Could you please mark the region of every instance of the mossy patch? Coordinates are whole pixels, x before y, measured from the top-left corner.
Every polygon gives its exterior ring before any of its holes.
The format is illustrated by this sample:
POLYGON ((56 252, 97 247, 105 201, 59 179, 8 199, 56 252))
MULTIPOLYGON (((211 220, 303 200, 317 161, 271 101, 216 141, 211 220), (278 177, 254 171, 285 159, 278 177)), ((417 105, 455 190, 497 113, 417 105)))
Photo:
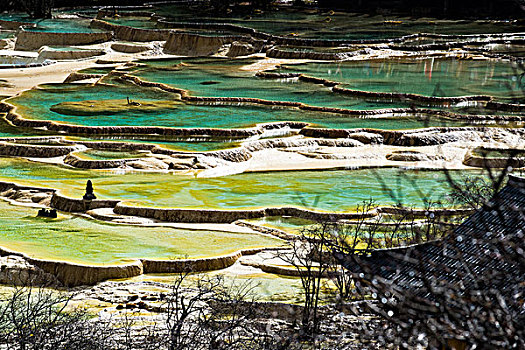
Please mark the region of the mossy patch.
POLYGON ((181 102, 175 101, 132 101, 122 100, 89 100, 69 102, 64 102, 56 104, 50 107, 50 110, 57 113, 65 115, 87 116, 94 115, 109 115, 122 114, 131 112, 154 113, 175 108, 182 103, 181 102))

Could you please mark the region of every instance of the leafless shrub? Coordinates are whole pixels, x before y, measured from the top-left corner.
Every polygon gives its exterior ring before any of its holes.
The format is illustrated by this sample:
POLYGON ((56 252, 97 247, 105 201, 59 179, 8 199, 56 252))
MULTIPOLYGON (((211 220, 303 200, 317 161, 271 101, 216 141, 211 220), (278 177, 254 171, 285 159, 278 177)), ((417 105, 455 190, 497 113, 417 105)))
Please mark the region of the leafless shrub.
POLYGON ((87 313, 82 310, 69 308, 72 296, 41 288, 21 287, 15 287, 13 292, 4 296, 0 302, 0 342, 7 349, 25 350, 42 349, 102 349, 111 347, 111 335, 106 324, 102 321, 95 323, 91 322, 87 313))

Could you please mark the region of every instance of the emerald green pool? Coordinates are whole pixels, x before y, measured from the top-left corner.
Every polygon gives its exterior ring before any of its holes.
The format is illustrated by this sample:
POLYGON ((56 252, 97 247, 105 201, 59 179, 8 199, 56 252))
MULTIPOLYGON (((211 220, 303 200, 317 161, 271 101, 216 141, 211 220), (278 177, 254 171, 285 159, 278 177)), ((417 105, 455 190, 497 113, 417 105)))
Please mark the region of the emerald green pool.
POLYGON ((144 152, 122 152, 114 151, 98 150, 91 149, 84 151, 74 153, 79 157, 84 159, 93 160, 101 160, 122 159, 127 159, 140 158, 145 156, 144 152))
POLYGON ((352 109, 356 110, 399 107, 408 107, 408 104, 369 103, 363 100, 335 94, 329 88, 301 82, 294 79, 283 79, 279 80, 267 79, 260 79, 255 76, 255 72, 247 70, 246 66, 255 63, 252 58, 247 60, 239 59, 234 60, 220 59, 191 59, 182 61, 178 59, 169 61, 143 61, 149 67, 142 67, 131 73, 146 80, 162 83, 187 90, 193 95, 211 97, 239 97, 258 98, 267 100, 300 102, 311 105, 352 109))
POLYGON ((0 13, 0 20, 17 21, 31 23, 36 23, 36 28, 26 28, 26 30, 31 31, 60 32, 64 32, 87 33, 97 31, 90 28, 89 29, 90 19, 80 18, 73 13, 76 11, 53 11, 53 18, 49 19, 37 19, 29 17, 26 13, 0 13))
POLYGON ((281 71, 290 72, 298 72, 308 75, 345 83, 345 87, 352 89, 379 92, 391 92, 412 93, 433 96, 489 95, 499 99, 518 99, 525 100, 525 94, 519 78, 524 70, 516 63, 488 60, 424 59, 426 60, 390 60, 350 61, 338 63, 308 63, 281 67, 281 71))
MULTIPOLYGON (((124 103, 127 97, 136 101, 153 102, 155 97, 173 100, 174 96, 146 90, 137 90, 116 86, 100 86, 82 85, 64 89, 50 88, 46 85, 40 88, 27 91, 7 102, 17 105, 17 111, 24 117, 29 119, 52 120, 72 124, 92 126, 109 126, 120 125, 177 127, 186 128, 246 128, 262 123, 285 121, 304 121, 327 128, 359 128, 396 129, 409 129, 436 126, 459 126, 470 125, 465 121, 459 121, 428 117, 358 118, 339 114, 302 111, 294 108, 286 108, 257 106, 199 105, 184 103, 179 104, 176 108, 160 110, 156 113, 133 110, 112 115, 70 115, 57 113, 50 110, 52 106, 65 101, 79 101, 88 100, 103 104, 105 100, 120 100, 124 103)), ((377 108, 391 106, 382 106, 369 103, 377 108)), ((331 93, 327 98, 335 96, 331 93)))
POLYGON ((190 258, 217 256, 231 253, 240 249, 280 245, 281 241, 270 237, 257 234, 236 233, 213 231, 196 231, 177 229, 166 227, 143 227, 106 224, 70 215, 60 215, 58 219, 48 219, 36 217, 37 209, 10 205, 0 200, 0 220, 2 224, 0 231, 0 246, 25 253, 32 257, 42 259, 62 260, 86 264, 118 264, 141 258, 164 259, 190 258))
POLYGON ((103 136, 95 138, 96 137, 90 138, 70 137, 67 139, 74 140, 88 141, 99 140, 110 142, 126 142, 144 144, 153 144, 158 145, 164 148, 180 151, 195 152, 201 152, 233 148, 239 147, 240 143, 234 140, 225 139, 201 138, 176 138, 170 141, 163 137, 159 137, 151 136, 150 139, 145 140, 140 136, 136 139, 130 139, 128 134, 127 136, 109 138, 103 136))
POLYGON ((258 173, 248 173, 212 178, 197 178, 187 175, 136 172, 122 174, 117 171, 88 171, 53 165, 41 164, 13 158, 0 158, 0 180, 54 188, 69 196, 81 198, 84 193, 86 181, 91 178, 97 197, 130 201, 141 206, 197 208, 236 209, 276 206, 297 206, 330 211, 350 211, 363 201, 372 198, 381 204, 394 204, 400 202, 410 206, 423 207, 428 200, 443 200, 450 189, 444 174, 438 171, 418 171, 391 169, 324 171, 301 171, 258 173))
MULTIPOLYGON (((119 84, 106 85, 46 84, 37 89, 30 90, 10 100, 24 117, 91 126, 133 125, 138 126, 160 126, 190 128, 245 128, 260 123, 283 121, 305 121, 322 127, 339 128, 409 129, 436 126, 460 126, 471 125, 466 121, 450 120, 432 117, 418 117, 358 118, 338 114, 302 111, 294 108, 228 105, 199 105, 182 102, 173 108, 161 108, 156 112, 133 109, 115 114, 75 115, 52 112, 51 108, 61 102, 80 101, 93 101, 94 105, 103 104, 105 100, 125 101, 128 96, 131 100, 150 102, 175 99, 175 95, 157 90, 119 84)), ((187 59, 182 66, 180 60, 142 61, 149 66, 131 73, 151 81, 160 82, 189 90, 191 94, 200 96, 235 97, 253 97, 273 100, 296 101, 307 103, 312 105, 353 109, 367 109, 409 107, 402 104, 369 102, 333 93, 327 88, 313 84, 288 80, 259 79, 251 72, 242 69, 247 65, 256 62, 252 59, 246 60, 209 59, 187 59)), ((289 66, 285 70, 292 69, 331 78, 341 78, 347 82, 362 73, 367 64, 378 65, 379 85, 398 84, 404 78, 413 80, 416 87, 420 82, 427 89, 436 88, 424 78, 415 78, 423 73, 416 73, 423 62, 405 63, 400 61, 391 66, 396 75, 392 76, 377 62, 349 63, 339 66, 332 64, 313 64, 289 66), (398 72, 401 68, 407 68, 402 72, 398 72)), ((493 86, 489 79, 483 93, 504 94, 493 86)), ((442 79, 453 88, 459 89, 459 83, 442 73, 442 79)), ((465 61, 464 71, 459 69, 458 61, 443 61, 452 64, 464 76, 469 67, 465 61)), ((359 84, 369 84, 368 80, 361 78, 359 84)), ((466 91, 456 94, 475 93, 475 91, 466 91)), ((478 67, 479 62, 475 62, 473 68, 478 67)), ((408 87, 413 84, 401 84, 408 87)), ((417 88, 404 87, 408 90, 417 88)), ((474 69, 472 75, 477 76, 474 69)), ((482 62, 486 65, 491 62, 482 62)))

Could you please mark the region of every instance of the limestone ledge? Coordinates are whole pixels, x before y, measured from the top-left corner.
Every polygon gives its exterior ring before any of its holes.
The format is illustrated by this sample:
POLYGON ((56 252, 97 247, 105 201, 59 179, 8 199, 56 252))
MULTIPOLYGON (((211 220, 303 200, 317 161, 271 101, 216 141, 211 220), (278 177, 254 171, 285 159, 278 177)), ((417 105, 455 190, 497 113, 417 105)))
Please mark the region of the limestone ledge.
POLYGON ((93 79, 97 79, 98 80, 104 76, 103 74, 94 74, 84 73, 72 72, 64 81, 64 83, 70 83, 78 81, 93 79))
MULTIPOLYGON (((473 150, 469 150, 465 155, 463 162, 463 164, 468 166, 480 168, 484 169, 493 168, 505 169, 509 167, 516 168, 525 168, 525 157, 506 157, 502 158, 486 156, 478 155, 474 154, 473 150)), ((501 150, 499 149, 491 149, 494 150, 501 150)))
MULTIPOLYGON (((472 211, 466 209, 421 209, 381 206, 364 213, 350 212, 323 212, 294 207, 274 207, 257 209, 237 210, 194 209, 178 208, 158 208, 131 206, 125 204, 119 200, 104 200, 98 199, 86 201, 82 199, 68 197, 53 189, 19 185, 7 182, 0 182, 0 193, 13 189, 20 191, 32 191, 36 193, 44 193, 52 198, 49 206, 64 212, 82 213, 92 209, 107 208, 113 208, 114 214, 136 217, 141 217, 166 222, 189 223, 234 223, 246 226, 254 225, 253 224, 238 222, 242 220, 276 216, 290 216, 320 222, 347 220, 375 217, 380 214, 393 214, 416 218, 424 218, 431 212, 438 216, 454 216, 467 214, 472 211)), ((280 237, 278 232, 270 233, 268 230, 262 233, 268 233, 281 238, 287 238, 284 236, 280 237)))
MULTIPOLYGON (((308 105, 300 102, 267 100, 256 98, 234 97, 211 97, 191 96, 187 90, 172 87, 163 83, 150 82, 134 76, 119 72, 110 73, 122 81, 126 81, 140 86, 158 88, 164 91, 179 94, 181 99, 192 103, 199 104, 203 103, 216 105, 229 104, 251 104, 272 107, 299 108, 298 109, 316 112, 342 114, 356 117, 371 116, 396 116, 419 115, 427 114, 432 115, 457 118, 461 116, 448 112, 429 109, 401 108, 392 108, 369 110, 356 110, 308 105)), ((334 86, 338 82, 332 82, 322 79, 301 75, 298 76, 302 79, 312 82, 334 86)), ((275 77, 277 73, 272 73, 260 72, 255 75, 262 77, 275 77)))
POLYGON ((233 265, 237 260, 243 256, 256 254, 264 250, 262 249, 247 249, 238 251, 224 256, 207 258, 193 259, 160 260, 142 259, 144 268, 144 273, 180 273, 188 271, 198 272, 201 271, 208 271, 224 269, 233 265))
MULTIPOLYGON (((255 98, 229 97, 211 97, 191 96, 187 90, 172 87, 163 83, 150 82, 134 76, 118 72, 112 72, 120 79, 141 86, 158 88, 164 91, 179 94, 182 100, 197 104, 201 103, 218 105, 227 104, 252 104, 273 107, 298 108, 298 109, 316 112, 341 114, 356 117, 372 116, 377 117, 386 116, 390 117, 401 116, 433 116, 457 120, 480 121, 522 121, 525 117, 517 115, 467 115, 441 110, 414 108, 390 108, 370 110, 356 110, 308 105, 300 102, 266 100, 255 98)), ((448 107, 452 105, 459 106, 480 105, 485 106, 490 104, 492 100, 491 96, 478 95, 453 97, 436 97, 413 94, 371 92, 337 87, 342 83, 301 74, 283 73, 282 78, 297 78, 304 81, 331 87, 332 91, 373 100, 384 100, 402 102, 410 101, 417 102, 426 106, 443 106, 448 107)), ((255 75, 262 78, 279 78, 282 73, 268 72, 259 72, 255 75)), ((505 105, 512 111, 519 110, 524 105, 516 105, 498 102, 497 106, 505 105)))
POLYGON ((301 208, 292 207, 266 208, 246 210, 195 209, 177 208, 157 208, 130 206, 120 201, 114 208, 115 214, 130 216, 143 217, 166 222, 195 223, 232 223, 240 220, 253 219, 276 216, 288 216, 300 218, 318 222, 322 222, 346 220, 350 220, 362 218, 371 218, 383 213, 404 215, 415 218, 424 218, 431 212, 438 216, 453 216, 460 215, 470 212, 460 209, 436 209, 432 210, 388 207, 378 207, 366 213, 347 212, 343 213, 313 211, 301 208))
POLYGON ((154 13, 147 11, 152 9, 152 5, 150 4, 148 5, 141 5, 119 6, 105 6, 98 9, 96 18, 113 17, 117 15, 120 17, 128 16, 137 17, 137 16, 144 17, 150 17, 154 15, 154 13))
POLYGON ((55 60, 74 60, 88 58, 105 55, 107 53, 103 50, 81 50, 77 49, 63 50, 54 50, 44 46, 39 50, 39 54, 38 58, 42 60, 48 59, 55 60))
MULTIPOLYGON (((465 58, 471 58, 470 52, 489 58, 494 57, 517 61, 516 57, 494 53, 480 46, 490 44, 512 44, 521 45, 525 40, 522 33, 483 34, 463 35, 448 35, 421 33, 407 35, 395 38, 381 39, 360 39, 352 40, 338 39, 334 40, 326 39, 309 39, 274 35, 243 26, 227 23, 170 22, 163 17, 153 13, 143 12, 138 12, 154 21, 158 28, 169 28, 167 29, 142 29, 113 24, 99 20, 107 16, 114 16, 114 10, 101 9, 97 15, 97 19, 92 21, 92 27, 115 32, 117 36, 129 41, 150 41, 154 39, 166 41, 165 52, 175 54, 189 56, 206 56, 216 54, 224 49, 226 45, 232 45, 226 55, 232 57, 251 54, 257 52, 265 52, 267 57, 277 58, 294 59, 328 60, 332 61, 345 60, 360 54, 368 54, 367 50, 371 48, 403 52, 415 52, 428 56, 428 52, 436 52, 458 48, 462 50, 461 55, 465 58), (299 50, 283 50, 276 47, 278 45, 293 48, 337 48, 345 50, 341 52, 322 52, 299 50), (204 31, 241 34, 236 36, 232 35, 210 36, 186 33, 188 29, 195 29, 204 31), (429 40, 442 41, 432 44, 417 44, 418 40, 429 40)), ((124 15, 133 15, 125 11, 124 15)))
POLYGON ((128 162, 141 160, 139 158, 124 159, 104 160, 90 160, 82 159, 74 154, 72 153, 67 155, 64 159, 64 163, 77 168, 88 169, 105 169, 118 168, 124 166, 128 162))
MULTIPOLYGON (((176 273, 190 270, 197 272, 221 269, 231 266, 242 256, 259 253, 265 248, 240 250, 236 252, 222 256, 205 258, 170 260, 140 259, 128 264, 103 266, 78 264, 64 261, 57 261, 32 258, 23 253, 12 251, 0 246, 0 256, 7 256, 22 257, 25 263, 21 262, 15 270, 24 269, 24 274, 18 277, 28 278, 38 277, 38 280, 33 279, 34 282, 49 282, 54 285, 62 285, 68 287, 84 285, 92 285, 108 279, 117 279, 133 277, 145 273, 176 273), (55 277, 50 279, 49 274, 55 277), (57 284, 53 282, 56 277, 57 284)), ((26 192, 36 194, 44 194, 52 197, 50 206, 59 210, 67 212, 83 212, 86 208, 91 209, 107 207, 114 207, 118 201, 108 200, 99 200, 85 201, 64 196, 53 189, 25 186, 0 181, 0 195, 13 192, 17 193, 26 192)), ((0 272, 0 283, 13 282, 7 280, 8 276, 3 276, 0 272)), ((5 266, 9 261, 0 260, 0 267, 5 266)), ((15 203, 20 201, 20 198, 14 198, 15 203)))
MULTIPOLYGON (((164 49, 164 53, 187 56, 209 56, 217 53, 222 49, 224 45, 232 45, 226 55, 232 57, 248 55, 260 51, 265 42, 252 36, 228 35, 212 36, 189 33, 182 31, 178 31, 171 29, 144 29, 114 24, 101 20, 107 13, 101 11, 91 22, 89 27, 113 32, 116 39, 128 41, 138 41, 142 42, 161 41, 165 41, 164 49)), ((117 51, 132 53, 143 52, 143 48, 135 45, 131 46, 126 44, 113 44, 112 48, 117 51)), ((161 27, 171 26, 166 22, 158 22, 161 27)), ((189 27, 198 28, 199 24, 195 25, 189 24, 189 27)), ((248 31, 248 35, 254 32, 248 31)), ((181 27, 176 24, 174 27, 181 27)))
POLYGON ((358 97, 362 97, 366 99, 376 99, 392 101, 400 101, 407 100, 425 104, 426 105, 454 105, 469 106, 481 103, 486 103, 492 100, 492 96, 477 95, 471 96, 449 97, 441 97, 427 96, 410 93, 395 93, 375 92, 356 90, 334 86, 331 91, 338 93, 358 97))
POLYGON ((20 28, 21 27, 27 27, 31 28, 32 27, 36 27, 36 23, 22 22, 18 21, 0 20, 0 28, 3 30, 16 30, 20 28))
POLYGON ((65 196, 55 191, 51 197, 50 206, 51 207, 61 211, 68 212, 84 212, 88 210, 96 209, 101 208, 113 208, 121 201, 117 200, 100 200, 102 199, 87 200, 72 198, 65 196))
MULTIPOLYGON (((308 39, 297 37, 291 37, 274 35, 256 30, 252 28, 229 23, 176 22, 171 22, 160 16, 150 13, 152 20, 156 20, 158 27, 166 28, 187 29, 194 29, 245 34, 257 39, 266 40, 275 44, 299 47, 340 47, 356 45, 365 45, 404 44, 409 48, 408 43, 413 41, 430 39, 437 40, 454 40, 468 43, 489 43, 493 41, 507 41, 522 37, 523 33, 472 34, 462 35, 452 35, 428 33, 421 33, 411 34, 394 38, 380 39, 308 39)), ((419 47, 413 44, 414 50, 418 49, 422 51, 426 50, 425 46, 419 47)), ((101 17, 108 13, 99 13, 101 17)))
POLYGON ((72 287, 84 285, 93 285, 99 282, 110 279, 117 279, 134 277, 143 273, 143 267, 141 261, 138 260, 129 264, 108 266, 88 265, 77 264, 69 262, 38 259, 32 258, 23 253, 12 251, 0 246, 0 256, 15 256, 20 257, 28 264, 34 266, 33 270, 39 275, 43 273, 53 276, 49 280, 50 284, 61 285, 67 287, 72 287))
POLYGON ((114 43, 111 45, 111 49, 115 51, 126 53, 139 53, 151 50, 153 49, 153 46, 149 45, 140 45, 124 43, 114 43))
POLYGON ((304 51, 284 50, 276 48, 272 48, 267 50, 266 51, 266 56, 270 58, 285 59, 299 59, 318 60, 337 61, 341 61, 346 59, 349 57, 355 55, 351 52, 326 52, 304 51))
MULTIPOLYGON (((183 129, 156 127, 89 127, 56 123, 52 121, 27 120, 16 114, 15 107, 5 102, 0 102, 0 111, 7 111, 6 119, 18 126, 44 127, 49 130, 75 134, 124 135, 131 134, 151 134, 178 137, 195 137, 200 135, 207 137, 246 137, 277 136, 281 134, 298 133, 309 138, 288 138, 282 139, 276 138, 245 142, 240 148, 205 152, 183 152, 170 150, 154 145, 114 142, 62 141, 73 145, 71 147, 85 147, 110 150, 146 150, 154 154, 172 157, 162 168, 166 170, 169 163, 186 163, 186 159, 204 156, 214 158, 220 161, 239 163, 248 161, 254 152, 266 149, 279 148, 284 150, 296 147, 356 147, 366 144, 380 144, 396 146, 421 146, 438 145, 457 142, 489 142, 496 140, 524 137, 525 133, 522 129, 510 128, 466 127, 437 127, 409 130, 384 130, 364 128, 356 129, 330 129, 309 127, 307 123, 295 122, 284 122, 263 124, 247 129, 183 129)), ((31 157, 53 157, 66 155, 75 150, 66 146, 42 146, 10 144, 0 139, 0 145, 4 144, 4 154, 31 157)), ((93 169, 93 167, 108 168, 119 167, 132 161, 111 161, 98 163, 67 157, 68 164, 93 169)), ((376 110, 364 112, 377 113, 387 113, 393 110, 376 110)), ((191 164, 182 164, 184 169, 192 168, 191 164)), ((141 169, 146 169, 148 165, 140 165, 141 169)))
POLYGON ((501 110, 505 111, 514 112, 525 112, 525 104, 502 103, 500 102, 490 101, 492 102, 487 103, 486 108, 501 111, 501 110))
MULTIPOLYGON (((158 169, 161 164, 160 169, 168 170, 170 162, 174 164, 173 170, 195 169, 214 167, 231 163, 238 163, 245 162, 251 159, 252 155, 250 150, 260 149, 279 146, 275 142, 282 142, 281 147, 297 144, 306 144, 300 140, 294 142, 277 139, 268 145, 266 141, 261 141, 263 146, 256 146, 256 143, 252 142, 249 150, 244 147, 223 150, 200 152, 184 152, 167 149, 154 144, 106 141, 83 141, 69 140, 59 136, 46 137, 26 138, 0 138, 0 155, 36 158, 45 158, 64 157, 63 162, 74 167, 88 169, 107 169, 128 166, 139 169, 158 169), (120 152, 141 151, 150 152, 150 157, 97 160, 84 159, 74 153, 85 149, 106 150, 120 152), (39 145, 48 143, 51 145, 39 145)), ((307 144, 318 145, 331 145, 349 143, 353 140, 342 140, 342 143, 331 140, 306 141, 307 144)), ((260 125, 263 130, 270 125, 260 125)))
POLYGON ((276 139, 272 139, 258 140, 244 143, 243 146, 247 151, 254 152, 274 148, 280 148, 311 147, 357 147, 362 145, 363 143, 358 140, 352 139, 335 139, 299 138, 278 138, 276 139))
MULTIPOLYGON (((121 279, 134 277, 142 274, 165 273, 200 272, 218 270, 232 266, 237 260, 243 256, 257 254, 265 248, 240 250, 233 253, 222 256, 203 258, 169 260, 139 259, 127 264, 102 266, 98 265, 86 265, 63 261, 56 261, 32 258, 23 253, 12 251, 0 246, 0 257, 10 256, 11 260, 15 259, 20 260, 18 266, 25 265, 25 270, 31 270, 32 274, 28 273, 27 279, 33 276, 39 277, 39 282, 51 284, 56 286, 75 287, 85 285, 93 285, 109 279, 121 279)), ((0 266, 6 267, 5 262, 0 258, 0 266)), ((15 282, 17 281, 0 280, 0 282, 15 282)))
POLYGON ((25 157, 46 158, 60 157, 79 150, 79 146, 68 146, 64 145, 56 146, 36 145, 8 143, 9 142, 0 141, 0 155, 5 156, 25 157))
POLYGON ((54 189, 34 187, 32 186, 22 186, 14 183, 6 182, 0 182, 0 197, 14 204, 20 204, 38 207, 45 207, 49 206, 51 198, 55 192, 54 189))
POLYGON ((15 50, 33 51, 38 49, 43 46, 58 46, 81 45, 93 44, 110 41, 113 37, 113 34, 109 32, 93 33, 69 33, 47 32, 43 32, 23 31, 23 30, 18 33, 15 46, 15 50))
POLYGON ((393 161, 412 162, 422 161, 435 160, 444 159, 443 156, 427 154, 416 151, 411 151, 408 150, 404 151, 395 151, 387 155, 385 159, 393 161))
MULTIPOLYGON (((257 77, 269 79, 281 79, 296 78, 301 81, 312 83, 329 87, 331 87, 333 92, 356 97, 365 98, 366 100, 398 102, 407 102, 405 101, 416 102, 428 106, 445 106, 458 105, 462 106, 477 105, 483 105, 487 108, 496 109, 500 107, 503 110, 515 112, 525 110, 524 106, 498 102, 493 102, 491 96, 480 95, 449 97, 442 97, 428 96, 411 93, 401 93, 375 92, 350 89, 342 87, 343 83, 306 75, 299 73, 291 73, 265 72, 263 71, 256 74, 257 77)), ((454 117, 458 118, 459 115, 454 113, 439 112, 431 110, 412 110, 415 112, 433 114, 440 113, 444 116, 454 117)), ((485 117, 476 119, 493 119, 497 116, 482 116, 485 117)), ((468 118, 466 115, 463 119, 468 118)))
POLYGON ((281 239, 289 241, 297 239, 297 236, 275 228, 265 227, 267 226, 258 225, 242 220, 238 220, 232 223, 242 227, 246 227, 255 231, 265 234, 271 235, 281 239))
POLYGON ((166 41, 171 31, 170 30, 156 29, 150 29, 134 28, 134 27, 118 25, 97 19, 93 19, 90 23, 90 28, 106 30, 106 31, 113 32, 116 39, 127 41, 138 42, 162 41, 166 41))
POLYGON ((211 36, 171 31, 166 40, 164 47, 164 52, 170 54, 193 57, 204 56, 209 56, 217 53, 223 45, 239 41, 249 41, 250 38, 239 36, 211 36))
POLYGON ((55 276, 45 272, 40 268, 31 264, 21 256, 11 254, 7 251, 3 251, 0 247, 0 284, 14 286, 40 286, 57 287, 62 284, 57 280, 55 276))
MULTIPOLYGON (((379 207, 367 213, 329 213, 315 212, 298 208, 269 208, 257 210, 234 211, 142 208, 125 206, 115 200, 98 200, 86 201, 79 199, 70 198, 60 194, 55 190, 42 188, 21 186, 15 184, 0 182, 0 191, 12 189, 40 191, 52 195, 51 206, 59 210, 69 212, 82 212, 89 209, 102 208, 114 208, 114 212, 118 214, 141 216, 145 217, 152 216, 156 219, 162 219, 167 222, 174 219, 173 213, 178 213, 178 220, 186 218, 188 222, 226 222, 240 216, 250 218, 266 216, 281 216, 286 215, 321 221, 332 220, 355 219, 359 217, 372 217, 381 213, 407 215, 415 217, 426 217, 430 212, 439 215, 454 215, 465 214, 469 210, 456 210, 452 209, 434 210, 379 207)), ((267 249, 262 248, 242 250, 227 255, 216 257, 191 259, 169 260, 141 259, 125 265, 111 265, 105 266, 77 264, 63 261, 53 261, 31 258, 24 254, 0 248, 0 256, 11 255, 22 257, 28 263, 40 269, 45 273, 53 275, 63 285, 69 287, 84 285, 92 285, 108 279, 116 279, 133 277, 145 273, 178 273, 190 270, 195 272, 222 269, 232 265, 243 256, 255 254, 267 249)), ((294 239, 293 235, 280 232, 274 232, 279 230, 271 229, 249 223, 237 222, 240 226, 247 226, 266 234, 270 234, 283 239, 294 239)), ((288 275, 294 275, 293 271, 265 265, 257 266, 267 272, 288 275)))
POLYGON ((382 144, 397 146, 420 146, 437 145, 460 141, 473 141, 478 142, 512 136, 517 137, 525 137, 525 131, 521 129, 507 128, 473 127, 434 127, 421 129, 407 130, 384 130, 363 128, 361 129, 329 129, 306 127, 301 130, 300 134, 308 137, 340 139, 343 138, 355 138, 363 142, 363 134, 374 134, 382 136, 382 144))
POLYGON ((176 137, 200 137, 198 136, 211 137, 245 138, 262 135, 267 130, 285 128, 296 128, 296 126, 303 127, 307 123, 285 122, 266 124, 256 127, 244 129, 195 128, 179 128, 167 127, 145 126, 84 126, 61 123, 47 120, 39 120, 25 119, 16 112, 16 107, 4 101, 0 103, 0 113, 6 113, 5 117, 12 125, 20 127, 39 128, 60 133, 82 135, 148 135, 176 137))

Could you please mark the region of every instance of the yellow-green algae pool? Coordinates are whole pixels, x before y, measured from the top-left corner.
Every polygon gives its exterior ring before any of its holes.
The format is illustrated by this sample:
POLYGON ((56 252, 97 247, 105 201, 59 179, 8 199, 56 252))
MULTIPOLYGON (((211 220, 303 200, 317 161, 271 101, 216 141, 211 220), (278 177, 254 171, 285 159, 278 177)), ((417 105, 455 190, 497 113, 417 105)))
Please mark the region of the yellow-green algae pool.
POLYGON ((34 258, 49 260, 66 261, 83 264, 119 264, 142 258, 167 260, 185 258, 199 258, 225 255, 243 249, 282 245, 282 241, 271 237, 258 234, 238 233, 200 230, 185 230, 166 227, 146 227, 110 224, 75 216, 62 214, 56 219, 36 217, 37 209, 11 205, 4 201, 0 201, 0 219, 2 223, 2 233, 0 237, 0 246, 12 250, 22 252, 34 258))
MULTIPOLYGON (((33 186, 42 186, 58 189, 65 195, 77 198, 81 198, 85 191, 86 180, 91 179, 98 198, 115 199, 142 206, 222 209, 235 209, 282 206, 296 206, 329 211, 343 211, 352 210, 363 201, 372 198, 381 204, 401 204, 422 207, 431 201, 446 201, 446 195, 451 190, 444 173, 439 171, 400 170, 391 168, 351 170, 247 173, 210 178, 196 178, 192 176, 169 173, 128 172, 96 170, 80 170, 69 167, 38 163, 18 158, 0 158, 0 180, 33 186), (385 183, 392 192, 385 192, 385 183)), ((453 176, 459 176, 460 172, 452 172, 453 176)))

